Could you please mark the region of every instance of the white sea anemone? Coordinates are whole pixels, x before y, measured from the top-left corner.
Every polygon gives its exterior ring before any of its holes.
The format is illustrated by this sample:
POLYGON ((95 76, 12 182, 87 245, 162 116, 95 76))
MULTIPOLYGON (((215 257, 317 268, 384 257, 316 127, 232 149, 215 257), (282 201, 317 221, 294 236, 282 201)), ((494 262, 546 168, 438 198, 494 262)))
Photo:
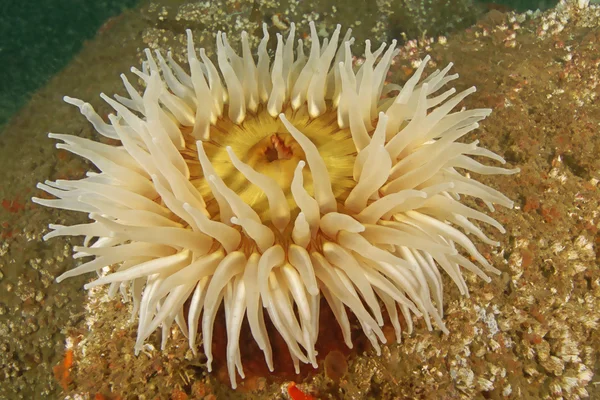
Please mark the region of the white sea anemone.
POLYGON ((474 88, 456 94, 454 89, 438 92, 458 75, 447 75, 451 65, 421 80, 427 57, 403 87, 384 82, 395 53, 395 41, 372 51, 367 40, 364 63, 357 70, 352 63, 350 30, 339 44, 340 26, 322 44, 312 23, 310 56, 305 56, 301 39, 294 53, 294 24, 285 42, 279 34, 274 58, 267 53, 267 27, 255 61, 245 33, 241 34, 242 56, 237 55, 221 32, 217 34, 217 68, 201 48, 198 54, 188 30, 188 73, 168 55, 166 61, 158 50, 154 57, 148 49, 143 71, 131 70, 146 83, 142 95, 122 76, 129 98, 101 96, 116 112, 106 124, 88 103, 65 96, 65 101, 78 107, 100 135, 120 141, 118 147, 70 135, 48 134, 63 142, 56 146, 84 157, 98 168, 79 181, 58 180, 37 185, 57 199, 32 199, 40 205, 88 213, 92 223, 72 226, 51 225, 45 239, 63 235, 84 236, 83 246, 75 246, 74 258, 91 259, 59 276, 58 280, 111 267, 85 288, 109 284, 111 296, 120 291, 133 299, 133 313, 138 315, 137 352, 157 327, 162 327, 163 349, 174 320, 189 338, 189 345, 195 351, 200 318, 204 349, 210 371, 213 325, 218 308, 224 303, 227 332, 227 363, 232 386, 236 387, 236 372, 244 378, 239 348, 240 328, 245 317, 271 371, 272 351, 265 324, 265 313, 284 339, 298 371, 300 361, 317 367, 315 344, 317 340, 320 297, 324 296, 339 323, 347 346, 352 347, 348 310, 354 314, 377 353, 384 342, 382 304, 400 341, 399 309, 410 333, 414 317, 421 317, 430 330, 434 324, 444 332, 441 270, 445 271, 463 294, 469 293, 461 270, 466 269, 489 281, 485 272, 499 273, 474 246, 467 234, 490 245, 497 246, 473 221, 489 224, 504 233, 498 221, 460 202, 460 195, 478 197, 493 211, 493 203, 512 208, 513 203, 499 192, 459 172, 468 171, 478 174, 511 174, 517 171, 482 165, 471 156, 486 157, 504 164, 499 156, 473 143, 457 142, 492 111, 488 109, 452 111, 474 88), (190 299, 189 312, 184 316, 184 303, 190 299))

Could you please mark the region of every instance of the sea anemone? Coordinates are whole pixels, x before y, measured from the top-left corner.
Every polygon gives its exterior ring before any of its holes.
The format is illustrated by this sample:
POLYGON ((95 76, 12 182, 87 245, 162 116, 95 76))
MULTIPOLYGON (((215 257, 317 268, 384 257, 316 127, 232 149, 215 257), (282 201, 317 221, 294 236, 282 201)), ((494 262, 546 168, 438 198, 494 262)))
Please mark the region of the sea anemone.
POLYGON ((386 340, 382 331, 384 306, 400 342, 399 310, 410 334, 414 317, 421 317, 430 331, 434 325, 444 332, 442 270, 446 272, 464 296, 469 293, 462 272, 463 268, 490 282, 487 272, 499 273, 475 247, 467 234, 495 247, 500 244, 490 239, 474 221, 490 225, 504 233, 502 225, 488 215, 462 203, 460 195, 478 197, 492 212, 494 203, 510 208, 514 204, 500 192, 471 178, 468 174, 511 174, 517 171, 480 164, 473 156, 506 162, 499 156, 477 144, 457 141, 478 127, 478 122, 490 114, 489 109, 451 111, 476 89, 439 91, 458 75, 448 75, 451 65, 422 79, 428 56, 403 86, 385 83, 397 46, 383 44, 374 52, 367 40, 362 65, 353 66, 350 31, 340 40, 340 26, 321 43, 311 22, 311 49, 307 58, 300 39, 294 52, 295 28, 292 23, 286 40, 278 33, 274 57, 267 50, 269 35, 265 26, 255 60, 245 31, 241 36, 242 56, 236 53, 223 33, 216 33, 216 66, 201 48, 198 53, 187 30, 188 72, 169 55, 147 51, 142 70, 131 69, 146 85, 141 95, 123 74, 122 78, 129 97, 100 95, 115 111, 106 123, 87 102, 67 97, 63 100, 78 107, 101 136, 120 142, 117 146, 69 135, 50 133, 49 137, 63 141, 56 146, 87 159, 98 169, 79 180, 59 180, 37 185, 56 199, 32 198, 35 203, 50 207, 89 213, 90 223, 70 226, 51 225, 45 240, 58 236, 84 236, 83 246, 74 246, 74 258, 89 260, 59 276, 56 281, 98 270, 99 278, 85 285, 86 289, 110 283, 109 295, 120 292, 133 300, 133 313, 138 315, 136 352, 156 329, 161 326, 163 349, 175 320, 194 351, 200 329, 209 371, 212 360, 211 344, 216 313, 223 302, 227 334, 227 364, 232 386, 236 387, 236 372, 244 378, 239 343, 241 326, 245 317, 271 371, 274 360, 265 322, 265 313, 286 343, 297 371, 301 361, 317 367, 316 350, 321 295, 325 298, 340 326, 346 345, 352 347, 348 310, 353 313, 376 352, 386 340))

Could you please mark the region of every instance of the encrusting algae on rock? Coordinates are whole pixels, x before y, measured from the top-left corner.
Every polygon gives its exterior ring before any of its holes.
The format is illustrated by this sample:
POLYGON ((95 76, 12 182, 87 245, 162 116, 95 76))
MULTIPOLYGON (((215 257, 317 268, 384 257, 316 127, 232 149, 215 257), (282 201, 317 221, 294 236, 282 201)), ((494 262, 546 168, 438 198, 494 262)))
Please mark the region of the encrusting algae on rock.
POLYGON ((82 179, 49 181, 37 186, 57 198, 32 200, 46 206, 89 213, 90 223, 71 226, 51 225, 45 240, 58 236, 85 236, 83 246, 74 246, 75 258, 87 261, 58 277, 58 281, 89 272, 103 271, 86 289, 110 283, 109 295, 120 292, 133 300, 133 312, 138 318, 136 353, 155 330, 161 326, 163 349, 175 321, 195 351, 199 331, 209 371, 212 363, 213 326, 218 309, 224 304, 227 333, 226 359, 231 385, 236 388, 236 373, 244 377, 239 342, 242 323, 246 320, 269 368, 273 371, 273 352, 265 321, 270 321, 286 343, 297 372, 301 362, 317 367, 316 343, 319 329, 320 298, 325 298, 341 329, 346 346, 353 347, 348 310, 354 315, 377 353, 384 342, 382 303, 400 342, 402 318, 410 334, 414 317, 423 318, 427 327, 449 333, 443 322, 442 269, 465 295, 469 295, 462 268, 490 282, 488 272, 499 273, 475 247, 468 234, 491 246, 497 246, 474 221, 490 225, 504 233, 504 228, 489 215, 461 203, 461 195, 477 197, 493 212, 493 203, 512 208, 513 202, 498 191, 471 178, 469 174, 513 174, 519 170, 484 165, 471 157, 486 158, 504 164, 503 158, 477 144, 458 142, 491 113, 491 109, 453 110, 474 90, 441 89, 459 76, 449 74, 451 65, 422 79, 427 57, 404 86, 385 82, 395 52, 396 41, 373 50, 367 40, 363 65, 353 68, 350 29, 341 40, 339 24, 330 38, 320 42, 315 27, 311 22, 311 48, 306 56, 302 39, 296 45, 294 24, 285 40, 279 33, 274 57, 267 52, 269 36, 266 28, 255 59, 243 32, 241 57, 232 49, 225 34, 217 33, 216 63, 194 47, 192 33, 188 30, 188 71, 170 57, 148 51, 142 70, 131 69, 146 85, 141 95, 123 74, 123 82, 130 97, 100 95, 115 111, 106 124, 88 103, 65 96, 65 101, 78 107, 101 136, 120 142, 115 146, 69 135, 49 134, 62 142, 56 146, 90 160, 97 168, 82 179))

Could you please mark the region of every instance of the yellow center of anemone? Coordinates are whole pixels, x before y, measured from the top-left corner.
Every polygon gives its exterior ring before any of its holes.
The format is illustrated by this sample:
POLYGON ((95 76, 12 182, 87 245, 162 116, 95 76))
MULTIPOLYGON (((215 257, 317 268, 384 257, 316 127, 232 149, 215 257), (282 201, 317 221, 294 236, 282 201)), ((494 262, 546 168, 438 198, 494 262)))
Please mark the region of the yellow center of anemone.
MULTIPOLYGON (((293 221, 299 211, 290 189, 295 171, 300 161, 307 161, 304 151, 284 126, 280 118, 271 116, 263 106, 256 113, 247 115, 242 123, 234 124, 227 118, 220 119, 210 129, 210 140, 203 142, 204 150, 216 173, 230 189, 234 192, 259 215, 264 224, 268 224, 270 220, 269 204, 266 195, 258 186, 250 184, 247 179, 232 163, 227 150, 228 145, 241 161, 258 172, 273 179, 283 191, 287 199, 293 221)), ((340 206, 356 183, 353 179, 352 175, 357 152, 349 129, 340 129, 337 123, 337 113, 334 109, 314 118, 310 117, 305 106, 295 111, 290 107, 286 107, 285 112, 287 119, 307 137, 317 148, 326 165, 331 180, 332 190, 340 206)), ((189 130, 182 129, 186 140, 186 149, 183 153, 190 170, 190 180, 206 201, 207 209, 215 220, 219 218, 219 208, 198 160, 196 141, 189 134, 189 130)), ((302 172, 305 190, 314 197, 312 174, 305 168, 302 172)))

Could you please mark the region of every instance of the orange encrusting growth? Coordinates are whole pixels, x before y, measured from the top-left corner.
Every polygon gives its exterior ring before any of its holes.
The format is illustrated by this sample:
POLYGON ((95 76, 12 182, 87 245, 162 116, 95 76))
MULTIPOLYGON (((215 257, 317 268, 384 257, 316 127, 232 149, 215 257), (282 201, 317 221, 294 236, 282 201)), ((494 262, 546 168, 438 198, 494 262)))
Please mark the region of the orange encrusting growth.
POLYGON ((74 354, 72 349, 67 349, 62 361, 60 363, 53 367, 53 371, 55 379, 59 382, 64 391, 67 391, 69 385, 72 381, 72 377, 70 373, 71 369, 73 365, 73 358, 74 354))
POLYGON ((296 386, 295 382, 291 382, 288 386, 287 390, 288 394, 292 399, 293 400, 317 400, 312 396, 303 392, 296 386))

